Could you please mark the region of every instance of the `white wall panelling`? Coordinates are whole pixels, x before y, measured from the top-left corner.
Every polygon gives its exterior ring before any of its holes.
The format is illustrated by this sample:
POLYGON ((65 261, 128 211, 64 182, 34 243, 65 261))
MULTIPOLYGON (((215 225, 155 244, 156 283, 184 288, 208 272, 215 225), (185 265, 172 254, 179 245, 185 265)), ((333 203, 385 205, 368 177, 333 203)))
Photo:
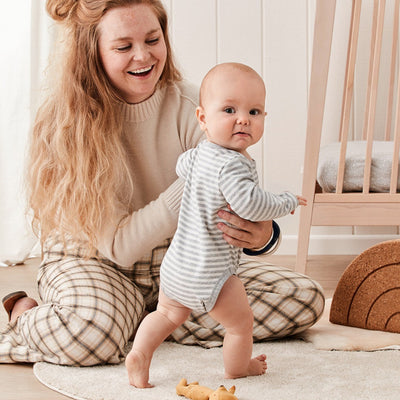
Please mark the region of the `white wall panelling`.
MULTIPOLYGON (((269 114, 267 118, 264 142, 264 188, 276 192, 288 190, 298 194, 301 190, 302 177, 301 172, 301 166, 303 162, 307 108, 308 66, 308 28, 307 23, 308 1, 281 0, 264 0, 263 20, 264 26, 263 54, 264 76, 266 82, 268 94, 268 102, 267 107, 269 114)), ((297 235, 298 225, 298 213, 280 219, 279 223, 285 235, 290 234, 297 235)))
MULTIPOLYGON (((247 64, 256 70, 259 74, 263 76, 263 4, 262 0, 251 0, 251 8, 248 3, 244 4, 243 0, 216 0, 217 8, 217 62, 237 61, 247 64)), ((251 148, 250 152, 252 156, 257 162, 258 171, 260 182, 263 182, 263 178, 265 170, 263 163, 264 159, 263 152, 264 137, 260 142, 251 148)))

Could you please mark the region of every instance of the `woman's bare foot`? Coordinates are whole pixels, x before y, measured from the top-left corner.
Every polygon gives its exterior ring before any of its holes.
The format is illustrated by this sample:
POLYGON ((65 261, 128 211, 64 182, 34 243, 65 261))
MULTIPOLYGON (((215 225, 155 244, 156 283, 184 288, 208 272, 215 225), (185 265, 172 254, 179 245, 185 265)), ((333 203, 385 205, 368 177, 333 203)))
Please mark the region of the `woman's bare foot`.
POLYGON ((232 375, 225 373, 225 378, 228 379, 234 379, 243 377, 248 376, 253 376, 265 374, 267 369, 266 357, 265 353, 260 355, 250 360, 247 370, 243 374, 237 375, 232 375))
POLYGON ((149 378, 149 371, 151 359, 146 357, 141 351, 131 350, 127 356, 125 361, 125 365, 128 372, 129 384, 138 388, 150 388, 154 386, 148 382, 149 378))
POLYGON ((18 317, 26 311, 35 307, 39 305, 38 304, 33 298, 27 297, 23 297, 18 300, 15 303, 12 309, 10 321, 11 322, 15 321, 18 317))

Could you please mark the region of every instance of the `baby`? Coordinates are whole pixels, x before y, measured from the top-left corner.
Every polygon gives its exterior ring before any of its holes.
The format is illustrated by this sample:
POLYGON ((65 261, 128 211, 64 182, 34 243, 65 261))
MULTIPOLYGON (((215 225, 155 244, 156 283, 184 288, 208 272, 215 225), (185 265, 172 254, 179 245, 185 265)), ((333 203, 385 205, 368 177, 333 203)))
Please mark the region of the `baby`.
POLYGON ((252 358, 253 338, 253 316, 243 284, 236 274, 242 249, 234 247, 226 242, 217 226, 220 221, 217 214, 220 209, 227 208, 246 220, 265 221, 292 213, 298 205, 306 205, 305 198, 286 192, 278 195, 264 191, 259 187, 255 164, 247 152, 247 148, 260 140, 264 130, 266 89, 262 79, 251 67, 236 63, 224 63, 216 66, 209 71, 203 80, 200 90, 200 105, 196 111, 198 121, 207 138, 196 147, 182 154, 178 160, 176 171, 178 175, 186 180, 176 233, 161 265, 159 301, 156 310, 145 317, 136 334, 132 349, 125 360, 130 384, 142 388, 153 387, 149 382, 149 368, 154 351, 171 333, 187 319, 192 310, 203 310, 224 327, 226 332, 223 343, 223 357, 226 379, 265 374, 267 367, 265 354, 252 358))

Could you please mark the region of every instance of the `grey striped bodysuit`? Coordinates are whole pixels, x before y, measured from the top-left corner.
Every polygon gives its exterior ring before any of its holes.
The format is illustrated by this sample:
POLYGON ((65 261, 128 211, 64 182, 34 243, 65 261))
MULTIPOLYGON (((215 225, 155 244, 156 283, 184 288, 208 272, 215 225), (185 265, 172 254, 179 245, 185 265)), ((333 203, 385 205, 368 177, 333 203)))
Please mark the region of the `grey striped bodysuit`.
POLYGON ((220 210, 226 208, 228 203, 236 214, 245 219, 253 221, 263 221, 287 215, 297 207, 298 203, 297 197, 288 191, 278 195, 265 191, 259 187, 255 163, 236 151, 230 150, 204 140, 195 148, 187 151, 179 157, 176 169, 178 175, 186 180, 180 211, 177 230, 161 265, 161 288, 166 295, 193 310, 210 311, 214 306, 222 287, 228 278, 236 272, 242 250, 227 243, 223 238, 222 232, 217 228, 217 223, 222 221, 216 213, 220 210))

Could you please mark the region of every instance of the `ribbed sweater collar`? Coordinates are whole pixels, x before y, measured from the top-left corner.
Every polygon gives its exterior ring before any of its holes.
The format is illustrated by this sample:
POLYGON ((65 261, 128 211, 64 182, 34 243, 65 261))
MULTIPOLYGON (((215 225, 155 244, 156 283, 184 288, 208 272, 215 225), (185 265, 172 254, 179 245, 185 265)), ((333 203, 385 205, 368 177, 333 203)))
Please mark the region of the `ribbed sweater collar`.
POLYGON ((159 89, 159 87, 151 97, 144 101, 140 103, 135 104, 121 103, 121 107, 124 118, 126 121, 139 123, 145 121, 149 119, 159 112, 159 108, 165 93, 166 88, 159 89))

